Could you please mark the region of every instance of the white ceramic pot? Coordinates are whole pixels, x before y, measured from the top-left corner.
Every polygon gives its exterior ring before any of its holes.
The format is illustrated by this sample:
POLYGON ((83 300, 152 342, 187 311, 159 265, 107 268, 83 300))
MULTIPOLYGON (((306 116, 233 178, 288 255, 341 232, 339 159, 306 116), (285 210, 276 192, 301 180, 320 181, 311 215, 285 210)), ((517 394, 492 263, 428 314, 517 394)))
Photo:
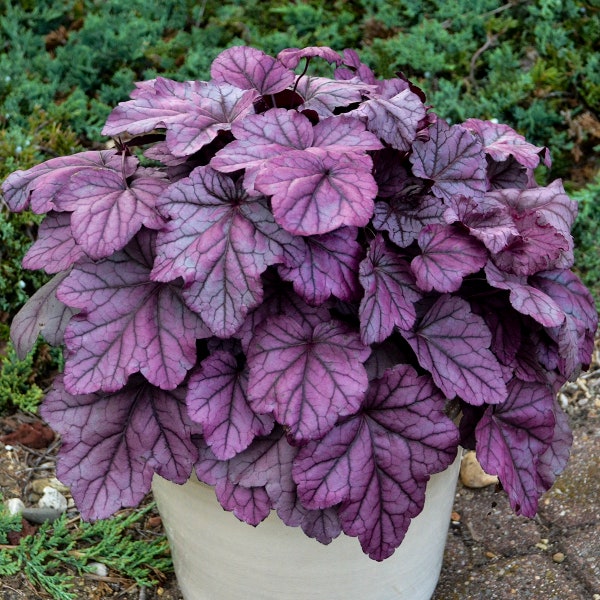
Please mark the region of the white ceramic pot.
POLYGON ((171 547, 178 582, 185 600, 429 600, 434 592, 440 572, 460 462, 459 457, 447 470, 433 476, 427 486, 424 511, 412 521, 404 541, 391 557, 382 562, 373 561, 363 554, 358 539, 341 535, 325 546, 306 536, 300 529, 285 526, 274 512, 256 528, 242 522, 219 506, 212 488, 192 479, 182 487, 155 476, 153 482, 153 490, 171 547))

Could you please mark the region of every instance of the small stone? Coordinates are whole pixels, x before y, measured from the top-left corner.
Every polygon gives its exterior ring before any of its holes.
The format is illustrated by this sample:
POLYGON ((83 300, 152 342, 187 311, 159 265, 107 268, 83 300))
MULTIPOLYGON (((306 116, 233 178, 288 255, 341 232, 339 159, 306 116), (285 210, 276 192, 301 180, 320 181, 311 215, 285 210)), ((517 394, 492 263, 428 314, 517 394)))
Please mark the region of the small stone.
POLYGON ((488 474, 484 471, 477 460, 476 455, 474 451, 468 451, 462 459, 460 471, 460 478, 463 485, 470 488, 481 488, 496 484, 498 483, 498 478, 488 474))
POLYGON ((68 504, 66 497, 57 490, 47 485, 43 490, 43 495, 38 502, 38 506, 41 508, 48 508, 64 512, 66 511, 68 504))
POLYGON ((92 562, 87 565, 90 569, 90 572, 101 577, 108 577, 108 568, 105 564, 98 562, 92 562))
POLYGON ((41 507, 33 507, 31 508, 25 508, 22 513, 23 518, 24 518, 31 523, 41 524, 47 522, 53 522, 61 516, 62 512, 53 508, 41 507))
POLYGON ((46 487, 50 487, 62 493, 62 494, 69 493, 69 488, 63 484, 57 479, 54 476, 49 478, 43 478, 33 481, 32 486, 32 490, 36 493, 42 495, 46 487))
POLYGON ((490 559, 493 559, 497 557, 497 555, 492 552, 488 551, 485 554, 486 557, 490 559))
POLYGON ((560 552, 556 552, 552 557, 553 561, 557 563, 562 563, 565 559, 566 558, 564 553, 560 552))
POLYGON ((535 544, 535 547, 543 551, 547 550, 548 548, 548 546, 545 542, 544 544, 543 540, 535 544))
POLYGON ((460 522, 461 518, 461 516, 457 511, 456 513, 455 511, 451 513, 451 521, 456 523, 460 522))
POLYGON ((7 508, 10 515, 17 515, 22 513, 25 506, 24 502, 19 498, 10 498, 6 503, 7 508))

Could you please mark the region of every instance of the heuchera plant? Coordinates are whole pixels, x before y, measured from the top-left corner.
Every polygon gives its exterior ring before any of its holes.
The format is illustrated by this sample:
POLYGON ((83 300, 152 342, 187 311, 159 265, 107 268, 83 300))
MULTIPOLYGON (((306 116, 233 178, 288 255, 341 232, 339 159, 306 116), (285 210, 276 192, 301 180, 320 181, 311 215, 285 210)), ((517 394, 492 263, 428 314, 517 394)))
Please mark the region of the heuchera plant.
POLYGON ((234 47, 214 59, 210 82, 158 79, 142 83, 111 114, 102 133, 115 138, 115 148, 52 159, 29 170, 14 172, 2 185, 10 209, 47 214, 23 265, 55 274, 13 321, 13 340, 23 355, 38 335, 67 348, 65 369, 44 401, 42 415, 63 437, 57 474, 69 486, 84 518, 97 519, 138 503, 149 490, 153 473, 183 484, 194 470, 201 481, 212 485, 222 506, 255 526, 274 509, 285 523, 326 544, 341 532, 358 537, 365 553, 379 561, 399 547, 411 520, 422 510, 428 478, 454 462, 459 444, 476 448, 484 470, 498 475, 516 513, 534 516, 540 497, 567 463, 571 438, 566 418, 555 400, 558 387, 590 362, 597 316, 591 296, 574 273, 571 231, 577 208, 558 181, 539 187, 532 173, 541 161, 550 166, 549 154, 504 125, 473 119, 451 126, 426 106, 423 93, 403 77, 380 81, 349 49, 340 54, 325 47, 283 50, 276 59, 250 47, 234 47), (310 76, 307 68, 314 59, 335 64, 333 78, 310 76))

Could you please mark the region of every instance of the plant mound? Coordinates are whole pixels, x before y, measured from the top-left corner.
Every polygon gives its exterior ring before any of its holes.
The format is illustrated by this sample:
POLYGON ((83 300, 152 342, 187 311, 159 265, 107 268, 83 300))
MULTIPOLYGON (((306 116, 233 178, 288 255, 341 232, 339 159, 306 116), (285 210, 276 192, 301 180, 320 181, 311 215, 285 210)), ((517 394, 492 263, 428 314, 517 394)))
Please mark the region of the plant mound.
POLYGON ((401 76, 379 81, 352 50, 339 54, 326 47, 284 50, 275 58, 251 47, 234 47, 215 58, 209 82, 158 79, 141 83, 110 115, 102 133, 115 138, 115 148, 58 158, 9 176, 2 186, 9 208, 47 214, 23 265, 57 275, 15 317, 12 340, 24 355, 39 335, 66 348, 66 367, 43 402, 42 415, 63 437, 57 474, 70 488, 84 518, 99 519, 139 502, 149 490, 153 473, 183 484, 194 469, 199 479, 213 486, 222 506, 250 524, 258 524, 273 508, 285 523, 326 544, 341 532, 358 537, 365 553, 379 561, 391 555, 422 508, 428 478, 454 462, 459 444, 476 448, 484 470, 498 475, 516 513, 534 516, 539 498, 567 463, 571 438, 567 420, 556 401, 557 388, 590 361, 597 318, 591 296, 572 271, 573 245, 570 230, 577 212, 559 180, 539 187, 533 173, 541 161, 550 166, 549 154, 505 125, 473 119, 451 126, 429 108, 421 91, 401 76), (315 58, 334 64, 333 78, 307 74, 315 58))

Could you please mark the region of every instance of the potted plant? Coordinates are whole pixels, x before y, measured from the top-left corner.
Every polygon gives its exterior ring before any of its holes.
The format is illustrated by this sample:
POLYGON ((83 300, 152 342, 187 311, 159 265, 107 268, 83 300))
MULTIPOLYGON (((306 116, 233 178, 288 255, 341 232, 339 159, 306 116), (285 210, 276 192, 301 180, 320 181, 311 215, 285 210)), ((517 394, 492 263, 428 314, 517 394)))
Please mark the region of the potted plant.
MULTIPOLYGON (((12 336, 19 353, 26 353, 39 333, 65 348, 66 366, 43 402, 42 415, 62 436, 57 476, 69 486, 84 519, 98 519, 140 502, 158 474, 156 486, 161 512, 176 488, 186 495, 185 528, 202 517, 190 502, 207 491, 189 480, 192 474, 213 488, 221 506, 250 525, 281 520, 326 544, 339 537, 323 555, 309 542, 321 573, 315 588, 282 584, 277 578, 279 545, 264 567, 276 590, 269 596, 263 579, 241 587, 254 598, 351 597, 333 571, 335 558, 356 547, 368 598, 390 598, 397 582, 383 584, 382 566, 397 557, 411 521, 423 510, 428 482, 455 464, 459 445, 476 448, 483 469, 498 476, 516 513, 530 516, 567 461, 571 439, 567 420, 556 401, 558 387, 589 363, 598 319, 591 296, 573 272, 573 244, 570 232, 577 210, 559 181, 539 186, 533 174, 540 161, 550 167, 549 151, 531 144, 506 125, 474 119, 451 125, 431 111, 421 91, 402 76, 381 81, 349 49, 340 54, 325 46, 283 50, 276 58, 250 47, 234 47, 214 59, 210 82, 158 79, 139 83, 128 101, 115 107, 102 132, 114 138, 114 148, 57 158, 8 176, 2 188, 10 210, 47 214, 23 266, 56 274, 13 319, 12 336), (334 64, 333 78, 309 75, 308 69, 315 59, 334 64), (317 595, 331 581, 329 595, 317 595)), ((264 529, 238 526, 251 534, 247 549, 237 538, 223 555, 214 526, 224 512, 216 503, 203 538, 187 543, 205 548, 203 561, 218 555, 230 586, 240 553, 253 554, 252 538, 264 529)), ((425 530, 437 520, 443 546, 456 475, 453 469, 442 505, 419 517, 425 530)), ((409 567, 427 581, 423 592, 407 591, 410 599, 431 595, 442 558, 440 549, 426 552, 434 566, 409 567)), ((220 588, 207 592, 182 584, 188 597, 241 597, 220 588)), ((187 564, 194 552, 177 549, 175 559, 187 564)), ((212 562, 201 586, 216 585, 212 562)), ((242 576, 250 579, 261 567, 249 567, 242 576)), ((301 575, 306 567, 294 561, 290 568, 301 575)), ((172 542, 180 535, 166 523, 172 542)))

